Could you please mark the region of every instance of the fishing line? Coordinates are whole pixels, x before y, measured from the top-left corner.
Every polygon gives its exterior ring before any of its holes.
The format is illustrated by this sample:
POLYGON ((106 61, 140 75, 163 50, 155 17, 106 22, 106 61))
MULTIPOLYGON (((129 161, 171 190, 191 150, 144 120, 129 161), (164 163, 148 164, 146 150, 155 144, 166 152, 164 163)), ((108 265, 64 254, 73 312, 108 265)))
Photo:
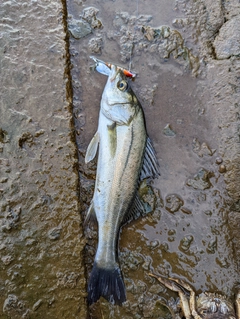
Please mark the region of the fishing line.
MULTIPOLYGON (((132 57, 134 45, 134 41, 132 41, 132 45, 130 53, 129 69, 129 71, 131 71, 132 61, 132 57)), ((138 14, 139 10, 139 0, 135 1, 137 2, 136 15, 136 20, 135 25, 136 23, 138 18, 139 12, 138 14)), ((135 35, 136 31, 135 27, 132 29, 134 29, 133 40, 134 40, 135 35)))

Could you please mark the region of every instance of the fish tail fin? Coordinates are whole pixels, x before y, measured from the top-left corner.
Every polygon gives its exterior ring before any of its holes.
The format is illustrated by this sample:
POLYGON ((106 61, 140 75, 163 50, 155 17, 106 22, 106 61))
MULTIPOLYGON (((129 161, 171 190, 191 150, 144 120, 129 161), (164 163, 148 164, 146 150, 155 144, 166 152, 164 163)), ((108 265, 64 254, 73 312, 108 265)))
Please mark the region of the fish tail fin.
POLYGON ((88 300, 89 304, 96 302, 101 296, 113 304, 122 305, 122 303, 126 301, 125 287, 120 268, 116 266, 110 269, 102 268, 95 262, 90 276, 88 287, 88 300))

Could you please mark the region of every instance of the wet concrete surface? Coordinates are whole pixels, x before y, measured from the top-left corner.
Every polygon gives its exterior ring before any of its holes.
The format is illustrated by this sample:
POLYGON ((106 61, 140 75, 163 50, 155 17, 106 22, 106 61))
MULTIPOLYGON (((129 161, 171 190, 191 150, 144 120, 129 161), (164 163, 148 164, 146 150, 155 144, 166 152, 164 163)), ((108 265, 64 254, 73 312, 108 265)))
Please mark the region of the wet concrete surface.
MULTIPOLYGON (((68 2, 69 24, 80 19, 92 23, 98 21, 87 35, 77 36, 71 33, 70 42, 74 99, 73 105, 79 153, 79 167, 84 214, 85 214, 93 194, 96 163, 84 165, 84 156, 88 145, 97 128, 99 105, 106 78, 89 70, 91 63, 89 55, 95 55, 105 61, 113 62, 135 71, 138 75, 132 86, 143 106, 148 132, 156 149, 160 165, 161 175, 150 188, 144 189, 143 198, 151 207, 152 213, 143 218, 123 227, 120 238, 120 261, 127 288, 127 303, 121 308, 113 306, 102 300, 89 308, 89 318, 167 318, 166 309, 158 304, 157 300, 169 299, 172 294, 166 291, 147 275, 150 270, 163 275, 177 277, 189 282, 198 293, 205 291, 221 292, 233 299, 235 291, 239 283, 239 264, 238 255, 239 236, 237 232, 239 225, 238 209, 239 197, 239 182, 238 99, 237 76, 240 50, 237 44, 231 45, 237 35, 230 32, 231 18, 238 21, 239 7, 238 2, 184 1, 152 1, 150 7, 143 1, 130 2, 122 1, 94 1, 78 2, 68 2), (86 19, 86 12, 95 11, 91 18, 86 19), (231 13, 234 7, 235 15, 231 13)), ((91 225, 84 230, 87 242, 85 260, 88 276, 91 270, 96 249, 97 239, 97 228, 91 225)))
POLYGON ((198 293, 205 291, 219 292, 227 295, 232 301, 239 284, 240 164, 239 47, 239 28, 231 29, 238 25, 240 10, 239 1, 183 0, 151 1, 151 6, 144 1, 84 1, 76 0, 67 2, 67 8, 60 2, 6 2, 3 6, 3 16, 0 52, 2 79, 0 130, 0 194, 1 198, 0 289, 0 318, 171 318, 170 312, 163 304, 176 297, 148 275, 149 271, 166 276, 178 277, 190 283, 198 293), (85 151, 97 128, 99 105, 106 78, 90 70, 90 55, 95 55, 102 60, 116 63, 137 72, 137 77, 132 86, 144 109, 148 133, 153 142, 159 159, 161 176, 151 186, 141 185, 140 192, 150 214, 123 227, 120 235, 119 256, 127 290, 127 302, 121 307, 113 306, 102 299, 86 309, 86 285, 93 263, 97 242, 97 229, 95 225, 87 225, 82 233, 82 223, 93 194, 97 161, 84 165, 85 151))
POLYGON ((64 11, 61 1, 6 1, 1 3, 0 62, 1 68, 0 125, 0 318, 84 318, 86 314, 85 299, 85 280, 82 253, 84 246, 84 240, 82 236, 79 197, 79 181, 76 167, 77 159, 72 119, 71 97, 67 91, 68 87, 65 32, 63 21, 64 11))

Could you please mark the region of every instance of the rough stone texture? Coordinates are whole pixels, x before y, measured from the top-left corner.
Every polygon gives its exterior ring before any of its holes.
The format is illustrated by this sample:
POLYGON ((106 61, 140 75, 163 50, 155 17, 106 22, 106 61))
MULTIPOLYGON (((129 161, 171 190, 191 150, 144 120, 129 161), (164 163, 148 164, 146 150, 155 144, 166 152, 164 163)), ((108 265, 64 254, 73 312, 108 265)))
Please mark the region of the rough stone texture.
POLYGON ((223 24, 224 22, 224 17, 222 7, 222 0, 210 1, 212 0, 205 0, 206 6, 207 16, 206 29, 209 31, 214 35, 223 24))
POLYGON ((239 116, 240 112, 239 97, 239 80, 237 75, 240 70, 240 60, 231 60, 219 61, 215 61, 208 65, 208 78, 211 85, 210 91, 211 97, 209 104, 212 108, 212 112, 216 114, 216 117, 213 116, 213 125, 216 125, 216 129, 219 146, 219 154, 223 157, 227 170, 225 174, 226 188, 232 200, 236 203, 240 198, 240 185, 239 181, 240 177, 240 127, 239 116))
POLYGON ((224 14, 227 20, 231 19, 231 18, 240 14, 240 7, 239 0, 223 0, 222 3, 222 7, 224 11, 224 14))
POLYGON ((223 174, 229 202, 229 233, 233 239, 236 260, 239 268, 240 263, 239 244, 240 240, 239 229, 240 221, 239 217, 240 207, 240 129, 239 79, 240 63, 239 57, 240 53, 240 4, 238 0, 214 1, 202 0, 200 1, 183 1, 181 9, 190 17, 188 21, 190 25, 189 28, 192 34, 189 38, 194 37, 198 33, 196 45, 200 54, 199 58, 203 58, 204 63, 201 67, 204 81, 202 82, 206 98, 206 104, 209 111, 208 116, 210 119, 214 134, 212 138, 218 142, 217 149, 224 162, 224 169, 223 174), (225 22, 221 25, 222 16, 225 22), (215 30, 215 35, 211 30, 215 30), (196 19, 199 23, 195 24, 196 19))
POLYGON ((222 157, 226 166, 226 171, 224 174, 224 178, 229 199, 229 209, 230 211, 228 219, 231 231, 232 242, 233 242, 235 249, 235 256, 239 268, 240 262, 240 252, 239 248, 240 236, 239 230, 240 222, 239 216, 240 208, 239 204, 240 200, 240 123, 239 84, 239 79, 238 75, 240 70, 240 59, 232 58, 226 60, 212 61, 208 66, 208 79, 210 84, 209 91, 211 95, 208 105, 213 108, 212 113, 216 115, 212 117, 212 125, 216 127, 216 137, 219 147, 219 153, 222 157))
POLYGON ((85 292, 85 284, 82 254, 83 244, 78 194, 78 174, 75 167, 77 161, 74 140, 72 134, 71 98, 67 92, 65 37, 62 4, 59 0, 49 1, 41 0, 39 1, 4 1, 1 5, 0 61, 1 83, 0 108, 0 318, 49 318, 85 318, 86 311, 84 300, 85 292))
POLYGON ((232 56, 240 56, 240 16, 236 16, 224 24, 220 30, 219 34, 216 38, 214 42, 214 43, 216 54, 217 59, 226 59, 232 56))

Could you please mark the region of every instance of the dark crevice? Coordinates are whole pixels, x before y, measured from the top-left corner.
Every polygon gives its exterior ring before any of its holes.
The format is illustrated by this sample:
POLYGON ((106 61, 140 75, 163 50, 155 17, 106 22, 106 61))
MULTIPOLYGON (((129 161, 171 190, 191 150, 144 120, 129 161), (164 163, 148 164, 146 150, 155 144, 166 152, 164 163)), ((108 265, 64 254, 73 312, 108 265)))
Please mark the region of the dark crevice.
POLYGON ((227 14, 227 12, 225 7, 225 3, 226 1, 225 0, 221 0, 221 10, 223 14, 224 20, 224 24, 227 20, 226 16, 227 14))
MULTIPOLYGON (((75 146, 75 156, 74 156, 77 160, 74 165, 75 172, 78 177, 77 190, 79 213, 82 211, 82 204, 80 198, 80 192, 81 186, 79 176, 79 163, 78 165, 79 160, 77 143, 73 112, 73 92, 72 79, 71 70, 72 68, 70 50, 70 39, 68 29, 68 15, 67 0, 61 0, 63 9, 62 13, 63 13, 62 19, 64 28, 65 36, 65 61, 66 59, 65 66, 64 76, 66 80, 67 78, 66 85, 66 99, 68 103, 68 110, 72 115, 70 123, 71 132, 70 135, 70 139, 75 146)), ((84 267, 85 277, 86 279, 86 269, 84 259, 84 248, 81 253, 80 252, 83 266, 84 267)), ((79 224, 80 229, 79 230, 80 234, 83 234, 83 219, 80 226, 79 224)), ((85 298, 85 303, 80 305, 80 307, 84 307, 86 310, 85 312, 87 313, 87 303, 85 298)), ((85 288, 81 286, 81 291, 85 288)), ((86 292, 86 286, 85 290, 86 292)))
POLYGON ((217 60, 216 52, 215 49, 214 45, 214 41, 219 34, 220 30, 224 24, 225 24, 227 20, 226 17, 225 0, 221 0, 221 5, 220 3, 221 9, 221 10, 223 17, 223 22, 214 30, 213 34, 209 37, 209 41, 207 41, 207 46, 209 47, 210 51, 210 55, 212 59, 217 60))
POLYGON ((217 58, 215 48, 213 44, 213 41, 207 41, 207 43, 206 43, 209 49, 211 58, 215 60, 217 60, 217 58))

